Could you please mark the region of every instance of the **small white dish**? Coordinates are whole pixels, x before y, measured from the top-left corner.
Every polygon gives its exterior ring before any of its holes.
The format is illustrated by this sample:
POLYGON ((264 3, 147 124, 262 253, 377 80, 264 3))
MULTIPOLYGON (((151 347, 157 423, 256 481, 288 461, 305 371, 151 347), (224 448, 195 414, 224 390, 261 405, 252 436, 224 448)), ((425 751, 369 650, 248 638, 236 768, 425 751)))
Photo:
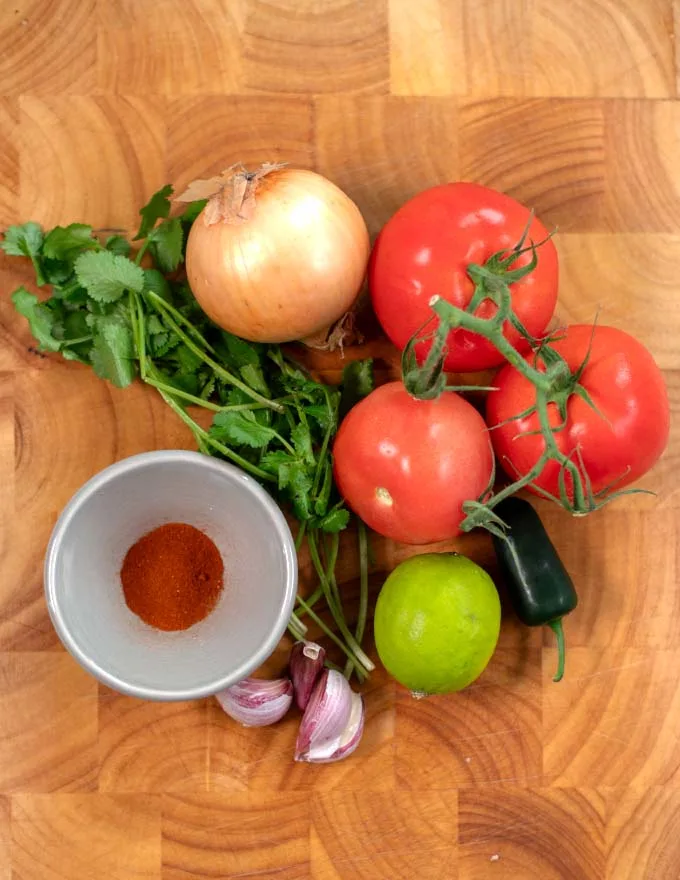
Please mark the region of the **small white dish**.
POLYGON ((191 451, 164 450, 131 456, 101 471, 76 492, 59 517, 50 539, 45 562, 45 589, 48 608, 59 637, 76 660, 103 683, 123 693, 150 700, 186 700, 208 696, 247 677, 272 654, 285 630, 294 604, 297 586, 297 559, 292 534, 278 506, 259 484, 235 466, 191 451), (151 529, 168 522, 186 522, 204 531, 216 544, 225 562, 225 586, 215 609, 202 621, 187 630, 165 633, 149 626, 126 607, 119 572, 128 547, 151 529))

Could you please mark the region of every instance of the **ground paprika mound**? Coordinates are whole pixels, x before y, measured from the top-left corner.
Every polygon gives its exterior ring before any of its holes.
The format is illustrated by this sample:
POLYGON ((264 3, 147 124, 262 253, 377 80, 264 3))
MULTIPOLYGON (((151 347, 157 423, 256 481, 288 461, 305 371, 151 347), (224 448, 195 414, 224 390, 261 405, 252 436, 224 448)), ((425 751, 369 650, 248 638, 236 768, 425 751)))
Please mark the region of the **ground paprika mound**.
POLYGON ((168 523, 153 530, 141 537, 127 552, 120 572, 125 600, 130 610, 148 624, 160 630, 171 631, 187 629, 203 619, 214 609, 223 588, 224 565, 219 550, 208 536, 193 526, 182 523, 168 523))

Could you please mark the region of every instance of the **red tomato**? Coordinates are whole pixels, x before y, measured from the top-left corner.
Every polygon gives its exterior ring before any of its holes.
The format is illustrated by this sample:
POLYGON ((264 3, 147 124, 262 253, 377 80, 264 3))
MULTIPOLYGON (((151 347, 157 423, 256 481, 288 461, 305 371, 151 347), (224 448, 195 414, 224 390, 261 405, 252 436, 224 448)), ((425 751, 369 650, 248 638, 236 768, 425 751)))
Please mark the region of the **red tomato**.
MULTIPOLYGON (((572 394, 568 397, 566 427, 554 435, 560 450, 567 455, 579 448, 586 471, 592 482, 593 494, 614 483, 619 488, 636 480, 652 467, 665 449, 669 433, 669 404, 663 376, 648 350, 637 340, 621 330, 599 325, 595 329, 590 357, 580 380, 600 414, 578 395, 572 394)), ((501 425, 490 432, 499 463, 513 479, 530 471, 544 451, 544 441, 541 435, 517 436, 524 433, 539 430, 537 415, 513 418, 535 405, 535 387, 510 365, 506 365, 493 380, 498 390, 489 393, 487 400, 487 422, 490 427, 501 425)), ((552 344, 574 372, 584 362, 594 328, 589 325, 575 325, 568 328, 565 338, 552 344)), ((549 461, 534 484, 559 496, 559 464, 549 461)), ((556 404, 550 403, 551 425, 558 426, 561 421, 556 404)), ((566 485, 571 492, 570 479, 566 485)))
POLYGON ((457 394, 448 392, 435 400, 426 401, 413 398, 401 382, 392 382, 378 388, 351 410, 340 426, 334 445, 334 475, 339 490, 351 508, 376 532, 403 543, 424 544, 458 535, 464 501, 477 499, 489 485, 492 469, 492 453, 486 425, 477 410, 457 394))
MULTIPOLYGON (((461 308, 467 308, 474 291, 474 284, 466 272, 470 263, 483 264, 496 252, 511 250, 519 241, 529 221, 529 210, 507 195, 477 184, 460 182, 438 186, 424 191, 402 206, 381 231, 375 243, 369 265, 369 286, 374 310, 388 337, 400 350, 433 314, 428 304, 432 296, 438 295, 461 308)), ((535 337, 543 334, 555 310, 558 284, 557 251, 550 239, 538 249, 538 266, 528 275, 510 286, 513 310, 529 333, 535 337)), ((476 371, 501 364, 504 359, 486 339, 467 331, 456 330, 449 337, 445 369, 451 371, 476 371)), ((546 239, 547 231, 538 219, 533 218, 528 237, 536 243, 546 239)), ((506 324, 506 337, 521 350, 528 348, 515 330, 506 324)), ((488 318, 495 312, 495 305, 487 301, 476 310, 477 316, 488 318)), ((523 254, 511 267, 518 268, 531 262, 531 254, 523 254)), ((419 359, 424 359, 430 343, 423 343, 417 350, 419 359)))

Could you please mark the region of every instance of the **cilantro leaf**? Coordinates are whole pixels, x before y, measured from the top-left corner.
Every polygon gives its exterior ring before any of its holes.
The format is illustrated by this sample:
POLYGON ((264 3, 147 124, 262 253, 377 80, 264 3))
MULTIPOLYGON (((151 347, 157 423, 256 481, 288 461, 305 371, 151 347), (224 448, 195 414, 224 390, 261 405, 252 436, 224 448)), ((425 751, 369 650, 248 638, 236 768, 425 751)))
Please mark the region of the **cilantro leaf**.
POLYGON ((84 310, 80 309, 67 314, 60 329, 63 342, 61 353, 66 360, 76 360, 86 363, 91 363, 90 357, 92 346, 92 334, 87 322, 87 314, 84 310))
POLYGON ((99 242, 92 235, 92 227, 85 224, 73 223, 66 227, 58 226, 51 230, 44 239, 43 248, 43 255, 50 260, 67 261, 73 258, 74 254, 83 250, 96 250, 100 248, 99 242))
POLYGON ((342 378, 342 391, 339 415, 341 420, 353 406, 373 391, 374 387, 373 360, 369 359, 355 361, 349 364, 344 368, 342 378))
POLYGON ((133 240, 137 240, 146 238, 159 219, 163 219, 169 216, 171 205, 170 201, 168 197, 173 194, 173 187, 167 184, 154 194, 151 197, 148 203, 140 209, 139 213, 142 218, 139 229, 133 240))
POLYGON ((294 461, 290 464, 288 479, 287 488, 291 498, 295 514, 300 521, 309 520, 312 516, 311 490, 313 483, 312 477, 301 462, 294 461))
POLYGON ((193 395, 197 395, 200 389, 198 377, 196 373, 185 373, 180 370, 170 377, 167 377, 167 384, 193 395))
POLYGON ((290 469, 295 460, 291 458, 290 454, 283 450, 275 450, 264 453, 260 460, 260 467, 267 472, 278 476, 278 486, 281 491, 289 485, 290 479, 290 469))
POLYGON ((39 224, 34 222, 28 222, 22 225, 11 226, 5 231, 3 240, 0 244, 0 248, 11 256, 25 256, 30 258, 33 264, 36 276, 36 283, 40 286, 46 284, 40 261, 40 254, 43 243, 43 231, 39 224))
MULTIPOLYGON (((45 282, 59 288, 73 277, 73 264, 71 260, 64 260, 42 259, 41 266, 45 282)), ((55 295, 61 296, 61 293, 55 289, 55 295)), ((70 293, 70 284, 67 289, 70 293)))
POLYGON ((240 445, 244 445, 254 448, 262 448, 268 444, 274 435, 274 431, 256 421, 254 414, 250 411, 223 411, 216 414, 209 432, 218 439, 227 440, 240 445))
POLYGON ((176 360, 181 371, 188 374, 197 372, 203 363, 200 357, 196 354, 183 343, 173 352, 173 356, 176 360))
POLYGON ((258 365, 247 364, 240 367, 239 371, 243 380, 254 390, 265 395, 269 395, 269 389, 260 366, 258 365))
POLYGON ((214 392, 216 382, 216 378, 213 372, 209 377, 200 392, 199 396, 203 399, 208 399, 214 392))
POLYGON ((332 462, 329 456, 324 463, 323 479, 321 487, 317 492, 317 496, 314 502, 314 511, 319 516, 324 516, 327 510, 331 492, 333 475, 332 468, 332 462))
POLYGON ((201 199, 189 203, 181 215, 180 218, 183 223, 192 224, 197 218, 207 203, 208 199, 201 199))
POLYGON ((99 302, 108 303, 114 302, 120 298, 127 289, 139 292, 143 289, 145 276, 143 270, 128 259, 105 250, 97 252, 89 251, 80 255, 75 262, 75 271, 79 282, 87 291, 91 298, 99 302))
POLYGON ((132 247, 125 237, 118 235, 113 235, 106 240, 105 244, 105 248, 115 254, 126 257, 129 256, 132 247))
POLYGON ((258 366, 260 365, 260 354, 255 344, 249 342, 226 331, 222 331, 221 337, 225 344, 228 355, 236 364, 258 366))
POLYGON ((150 250, 156 263, 163 272, 168 273, 175 271, 182 259, 184 234, 183 228, 179 218, 172 218, 163 222, 149 234, 150 250))
POLYGON ((166 301, 171 301, 170 287, 166 279, 162 273, 155 269, 144 269, 144 290, 149 290, 156 294, 166 301))
POLYGON ((312 445, 311 435, 308 426, 300 421, 291 431, 291 438, 296 451, 302 460, 307 464, 313 466, 315 461, 312 445))
POLYGON ((331 422, 332 414, 328 406, 325 404, 307 404, 304 408, 305 414, 315 420, 324 430, 328 428, 331 422))
POLYGON ((341 508, 332 510, 318 522, 317 527, 323 531, 332 533, 341 531, 347 527, 350 517, 348 510, 344 508, 341 508))
POLYGON ((145 328, 148 334, 152 335, 166 332, 166 329, 160 318, 157 314, 152 314, 145 322, 145 328))
POLYGON ((25 287, 21 286, 11 296, 12 303, 17 311, 28 320, 31 332, 41 348, 52 351, 59 351, 61 345, 60 341, 54 338, 53 333, 56 322, 56 316, 45 303, 39 301, 38 297, 28 291, 25 287))
POLYGON ((132 382, 136 374, 135 352, 132 333, 129 325, 116 315, 100 316, 95 320, 93 328, 94 334, 94 342, 90 357, 93 368, 98 376, 107 380, 118 387, 125 387, 132 382))

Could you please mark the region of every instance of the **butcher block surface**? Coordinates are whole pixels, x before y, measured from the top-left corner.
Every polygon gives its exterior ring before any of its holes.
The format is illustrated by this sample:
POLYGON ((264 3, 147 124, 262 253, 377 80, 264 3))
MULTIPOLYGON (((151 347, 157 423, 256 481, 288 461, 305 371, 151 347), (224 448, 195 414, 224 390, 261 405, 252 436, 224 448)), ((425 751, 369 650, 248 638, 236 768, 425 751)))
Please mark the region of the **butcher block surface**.
MULTIPOLYGON (((47 226, 75 221, 134 233, 141 204, 166 181, 179 187, 235 163, 286 162, 328 175, 358 203, 373 235, 405 200, 430 185, 458 179, 474 180, 509 193, 533 208, 556 236, 561 261, 560 322, 601 321, 631 330, 650 348, 667 379, 674 423, 668 451, 644 483, 656 496, 628 496, 589 518, 575 519, 546 503, 539 510, 579 589, 580 606, 566 621, 567 673, 560 685, 550 681, 557 661, 551 633, 526 629, 505 611, 498 650, 484 675, 463 693, 415 701, 379 668, 366 686, 367 731, 356 755, 332 766, 293 763, 298 715, 272 728, 244 730, 225 716, 214 700, 161 705, 127 698, 98 685, 63 649, 50 623, 43 595, 42 565, 47 541, 58 514, 75 490, 102 468, 133 453, 162 448, 192 448, 192 437, 152 389, 138 384, 118 391, 85 367, 36 353, 25 321, 15 315, 8 296, 31 275, 17 259, 0 260, 0 880, 192 880, 200 878, 356 880, 676 880, 680 875, 680 602, 678 533, 680 500, 680 110, 675 30, 680 24, 680 3, 673 0, 40 0, 0 0, 0 228, 34 218, 47 226)), ((417 551, 373 536, 373 588, 398 561, 417 551)), ((344 534, 339 573, 349 605, 357 590, 356 535, 344 534)), ((436 548, 460 550, 495 571, 490 540, 478 533, 436 548)), ((375 338, 364 351, 376 357, 380 377, 394 373, 397 361, 388 343, 375 338)), ((315 363, 329 380, 339 378, 339 357, 322 355, 315 363)), ((289 643, 284 643, 262 673, 280 673, 289 643)), ((302 584, 312 585, 310 565, 302 558, 302 584)))

